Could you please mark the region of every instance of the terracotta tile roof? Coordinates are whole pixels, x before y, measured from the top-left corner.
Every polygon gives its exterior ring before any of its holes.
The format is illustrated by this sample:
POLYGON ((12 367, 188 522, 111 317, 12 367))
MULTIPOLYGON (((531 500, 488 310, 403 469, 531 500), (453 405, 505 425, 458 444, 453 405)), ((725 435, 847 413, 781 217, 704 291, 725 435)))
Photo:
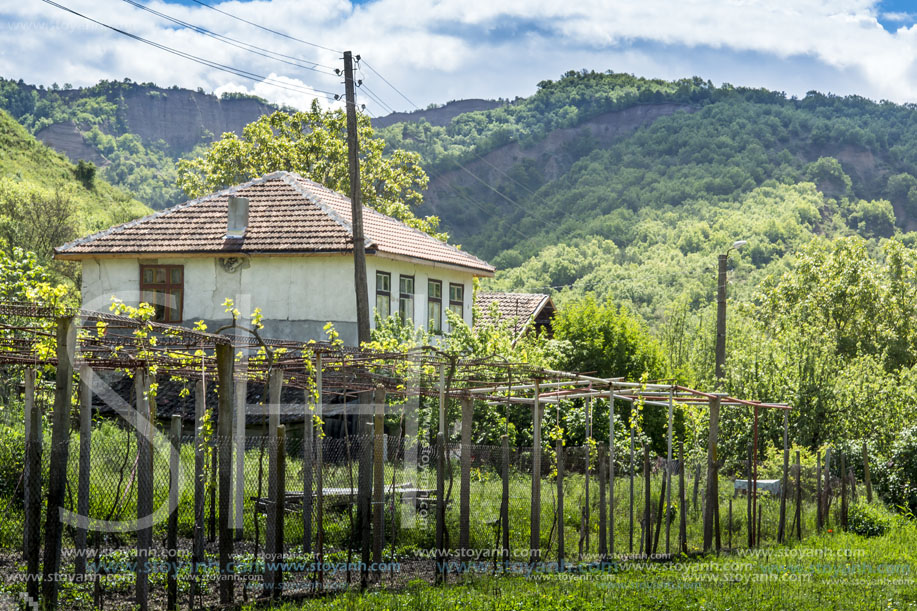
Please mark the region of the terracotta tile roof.
POLYGON ((525 330, 533 317, 537 318, 547 307, 553 312, 554 308, 551 298, 545 294, 514 293, 500 292, 478 292, 475 296, 474 306, 477 311, 476 327, 486 324, 497 324, 503 321, 510 321, 514 337, 518 338, 525 330), (493 316, 493 304, 496 304, 496 317, 493 316))
MULTIPOLYGON (((54 249, 57 258, 78 259, 90 256, 118 256, 147 254, 288 253, 340 253, 352 251, 351 203, 348 197, 291 172, 277 172, 222 191, 71 242, 54 249), (226 239, 229 195, 249 198, 249 219, 244 239, 226 239)), ((471 269, 481 275, 493 275, 494 268, 483 260, 413 229, 394 219, 364 206, 364 227, 367 251, 406 257, 471 269)))

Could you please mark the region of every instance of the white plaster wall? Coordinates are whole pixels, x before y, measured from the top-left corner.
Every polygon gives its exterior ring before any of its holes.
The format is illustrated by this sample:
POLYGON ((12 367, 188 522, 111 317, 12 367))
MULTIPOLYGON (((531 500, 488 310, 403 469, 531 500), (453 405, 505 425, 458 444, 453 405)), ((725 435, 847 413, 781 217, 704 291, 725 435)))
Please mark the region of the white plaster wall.
MULTIPOLYGON (((341 338, 349 342, 350 328, 356 324, 352 258, 348 255, 329 256, 275 257, 261 256, 247 259, 240 269, 227 273, 217 258, 205 257, 143 259, 144 264, 184 265, 184 325, 202 319, 211 324, 228 319, 222 304, 226 298, 233 299, 245 316, 256 307, 261 308, 267 327, 278 337, 325 339, 317 332, 327 320, 343 326, 341 338), (309 322, 307 326, 291 324, 309 322), (271 327, 267 322, 279 323, 271 327)), ((473 274, 462 271, 370 255, 367 259, 368 292, 371 311, 375 308, 375 274, 377 270, 390 273, 392 280, 392 309, 397 312, 399 275, 413 275, 415 279, 415 304, 414 321, 419 325, 427 325, 427 281, 432 278, 443 282, 444 329, 448 327, 444 314, 448 306, 449 282, 464 284, 464 318, 470 326, 472 318, 473 274)), ((137 305, 140 300, 139 283, 141 259, 102 258, 83 260, 82 289, 83 308, 107 312, 113 296, 131 305, 137 305)))
MULTIPOLYGON (((449 283, 464 284, 464 301, 463 316, 467 325, 472 325, 473 277, 471 273, 447 268, 415 263, 401 260, 387 259, 381 256, 373 256, 367 258, 367 273, 368 277, 370 309, 374 312, 376 299, 376 271, 391 273, 391 314, 398 312, 399 275, 413 275, 415 279, 414 321, 416 325, 427 328, 427 311, 428 280, 438 280, 442 281, 443 307, 443 329, 448 331, 448 324, 445 312, 449 304, 449 283)), ((372 325, 375 326, 375 316, 371 315, 372 325)))

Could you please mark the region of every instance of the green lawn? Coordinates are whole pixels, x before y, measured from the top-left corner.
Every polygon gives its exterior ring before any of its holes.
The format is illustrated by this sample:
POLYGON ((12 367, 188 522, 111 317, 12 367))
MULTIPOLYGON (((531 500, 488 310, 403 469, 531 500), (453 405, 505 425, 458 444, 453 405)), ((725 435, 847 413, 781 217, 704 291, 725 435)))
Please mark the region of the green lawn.
POLYGON ((372 591, 365 594, 349 593, 317 600, 283 604, 282 610, 342 609, 371 610, 419 609, 430 611, 461 609, 515 610, 646 609, 762 609, 917 609, 917 527, 901 518, 888 535, 869 539, 848 533, 814 536, 784 548, 766 548, 759 554, 727 554, 661 563, 622 563, 607 570, 577 571, 570 574, 502 577, 468 576, 444 587, 415 583, 400 591, 372 591))

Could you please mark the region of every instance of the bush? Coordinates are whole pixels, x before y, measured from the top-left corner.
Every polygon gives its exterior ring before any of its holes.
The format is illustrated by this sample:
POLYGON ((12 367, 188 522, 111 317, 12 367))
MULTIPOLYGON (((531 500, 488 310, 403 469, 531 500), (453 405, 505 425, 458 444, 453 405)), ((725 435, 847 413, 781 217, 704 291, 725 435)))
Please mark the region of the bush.
POLYGON ((21 480, 24 468, 25 446, 25 438, 24 433, 20 428, 2 424, 0 428, 0 438, 4 439, 0 447, 0 498, 7 499, 12 497, 18 499, 17 506, 21 506, 22 493, 21 480))
POLYGON ((891 519, 879 507, 862 502, 851 505, 848 511, 848 530, 856 534, 866 537, 882 536, 888 531, 891 525, 891 519))
POLYGON ((876 465, 874 481, 876 490, 882 500, 887 504, 917 515, 917 425, 901 431, 892 447, 889 459, 876 465))

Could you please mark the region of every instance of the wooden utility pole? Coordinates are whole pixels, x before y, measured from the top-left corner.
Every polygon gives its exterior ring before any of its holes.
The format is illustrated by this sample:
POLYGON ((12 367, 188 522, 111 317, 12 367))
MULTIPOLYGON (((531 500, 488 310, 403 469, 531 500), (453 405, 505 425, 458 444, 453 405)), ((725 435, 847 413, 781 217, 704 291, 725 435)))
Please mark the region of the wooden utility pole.
POLYGON ((716 330, 715 355, 715 375, 717 382, 717 386, 721 385, 724 374, 726 336, 726 296, 727 268, 728 254, 720 254, 718 258, 717 291, 717 307, 716 330))
POLYGON ((359 151, 353 69, 353 59, 351 51, 344 51, 344 67, 347 125, 348 154, 350 177, 350 194, 352 209, 352 226, 354 257, 354 269, 357 315, 358 345, 370 340, 368 290, 362 211, 359 163, 359 151))

